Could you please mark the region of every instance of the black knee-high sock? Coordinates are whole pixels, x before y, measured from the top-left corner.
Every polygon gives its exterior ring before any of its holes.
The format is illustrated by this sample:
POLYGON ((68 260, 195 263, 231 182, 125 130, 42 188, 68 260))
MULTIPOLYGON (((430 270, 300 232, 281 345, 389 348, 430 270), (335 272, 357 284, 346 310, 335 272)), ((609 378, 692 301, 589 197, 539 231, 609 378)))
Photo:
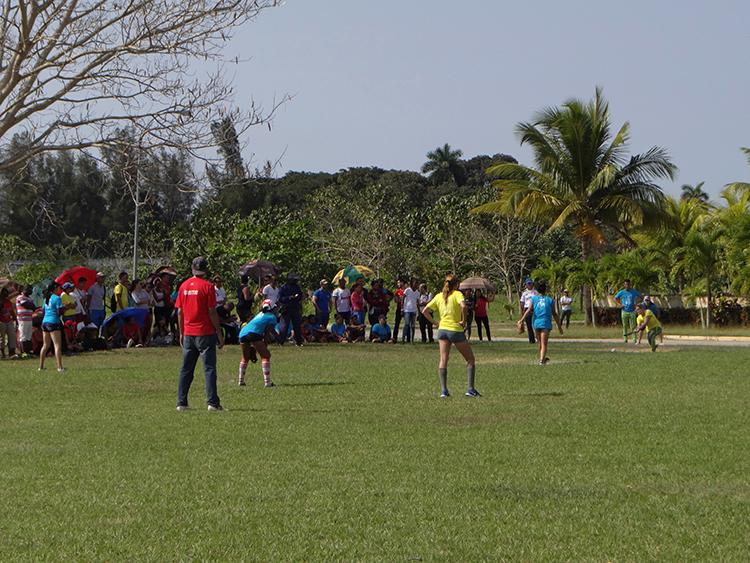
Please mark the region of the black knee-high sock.
POLYGON ((438 371, 441 387, 443 391, 447 390, 447 368, 439 368, 438 371))
POLYGON ((475 365, 467 365, 467 387, 468 389, 472 389, 474 388, 475 380, 475 365))

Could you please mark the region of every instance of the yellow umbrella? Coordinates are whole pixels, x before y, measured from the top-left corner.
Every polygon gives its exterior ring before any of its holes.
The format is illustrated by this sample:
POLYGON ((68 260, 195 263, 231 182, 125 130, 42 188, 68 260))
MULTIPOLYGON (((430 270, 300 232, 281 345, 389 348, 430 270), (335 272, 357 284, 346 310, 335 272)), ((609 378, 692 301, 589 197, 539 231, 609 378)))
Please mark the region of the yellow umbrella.
POLYGON ((348 266, 340 270, 334 277, 332 281, 335 285, 343 276, 349 284, 360 278, 373 279, 376 275, 374 271, 368 267, 361 265, 357 265, 355 266, 348 266))

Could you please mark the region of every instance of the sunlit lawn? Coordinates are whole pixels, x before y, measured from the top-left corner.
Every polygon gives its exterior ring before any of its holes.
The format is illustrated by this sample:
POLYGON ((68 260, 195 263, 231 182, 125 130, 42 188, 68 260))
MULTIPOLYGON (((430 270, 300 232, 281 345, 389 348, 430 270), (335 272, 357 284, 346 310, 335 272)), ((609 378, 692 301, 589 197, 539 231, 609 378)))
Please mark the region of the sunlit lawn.
POLYGON ((273 348, 274 389, 262 389, 257 365, 248 388, 234 386, 238 348, 220 351, 220 391, 227 413, 205 412, 202 377, 198 376, 191 395, 192 412, 174 411, 178 350, 148 349, 91 354, 67 359, 67 373, 37 372, 34 362, 0 362, 0 470, 0 560, 370 560, 393 561, 434 560, 746 560, 750 549, 750 349, 666 348, 657 352, 608 352, 611 345, 552 343, 550 366, 536 366, 534 349, 523 343, 477 345, 479 399, 463 398, 464 370, 456 357, 448 376, 453 398, 437 399, 436 348, 422 345, 340 345, 273 348))

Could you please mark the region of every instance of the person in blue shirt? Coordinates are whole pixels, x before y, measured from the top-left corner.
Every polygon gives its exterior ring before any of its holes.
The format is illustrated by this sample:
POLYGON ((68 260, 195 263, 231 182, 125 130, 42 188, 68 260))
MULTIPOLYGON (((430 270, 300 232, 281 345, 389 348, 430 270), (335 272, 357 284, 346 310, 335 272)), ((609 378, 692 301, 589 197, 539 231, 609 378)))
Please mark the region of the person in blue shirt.
POLYGON ((334 323, 332 323, 330 327, 330 331, 333 336, 337 341, 341 343, 345 343, 349 342, 347 327, 341 314, 336 314, 334 318, 334 323))
POLYGON ((316 320, 321 327, 327 327, 329 319, 332 300, 332 294, 329 288, 329 282, 325 279, 321 279, 319 289, 314 292, 312 298, 312 302, 315 308, 316 314, 316 320))
POLYGON ((373 341, 377 343, 383 343, 389 341, 392 335, 391 328, 387 323, 385 315, 379 315, 378 324, 372 326, 370 334, 370 341, 373 341))
POLYGON ((261 311, 242 328, 239 334, 239 338, 242 349, 242 356, 239 366, 238 384, 245 387, 245 376, 248 362, 257 363, 257 355, 260 355, 264 386, 268 388, 274 387, 271 377, 271 354, 268 348, 266 340, 267 336, 274 340, 278 338, 275 330, 278 320, 276 315, 273 311, 273 304, 267 299, 262 302, 261 311))
POLYGON ((62 315, 65 308, 59 295, 55 293, 59 286, 56 282, 52 281, 44 292, 42 329, 43 333, 43 344, 40 354, 40 358, 39 371, 44 370, 45 359, 50 347, 53 346, 58 373, 64 371, 62 363, 62 334, 63 328, 62 319, 62 315))
POLYGON ((547 288, 547 282, 541 279, 537 284, 536 290, 538 294, 529 296, 526 303, 524 312, 518 323, 519 332, 522 328, 525 320, 528 316, 532 315, 532 325, 538 345, 539 351, 539 365, 546 365, 549 361, 547 354, 549 335, 552 328, 552 319, 554 319, 561 335, 563 332, 561 322, 555 307, 555 303, 554 299, 546 294, 547 288))
MULTIPOLYGON (((615 296, 617 303, 621 305, 621 317, 623 328, 623 335, 624 341, 627 345, 628 339, 628 334, 633 333, 637 323, 637 315, 635 311, 636 301, 641 295, 639 291, 631 287, 631 282, 628 278, 623 281, 623 289, 617 292, 615 296)), ((637 336, 633 336, 633 344, 637 343, 637 336)))

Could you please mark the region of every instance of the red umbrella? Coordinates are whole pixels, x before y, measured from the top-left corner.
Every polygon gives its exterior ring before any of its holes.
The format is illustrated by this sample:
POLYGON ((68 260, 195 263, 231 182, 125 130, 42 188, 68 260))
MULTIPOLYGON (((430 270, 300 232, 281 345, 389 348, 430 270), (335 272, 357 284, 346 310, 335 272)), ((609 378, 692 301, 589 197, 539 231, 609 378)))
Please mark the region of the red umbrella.
POLYGON ((84 289, 88 290, 96 281, 96 271, 92 269, 81 266, 76 266, 65 271, 58 276, 55 280, 57 283, 61 285, 67 282, 77 285, 78 280, 82 277, 86 279, 84 289))

